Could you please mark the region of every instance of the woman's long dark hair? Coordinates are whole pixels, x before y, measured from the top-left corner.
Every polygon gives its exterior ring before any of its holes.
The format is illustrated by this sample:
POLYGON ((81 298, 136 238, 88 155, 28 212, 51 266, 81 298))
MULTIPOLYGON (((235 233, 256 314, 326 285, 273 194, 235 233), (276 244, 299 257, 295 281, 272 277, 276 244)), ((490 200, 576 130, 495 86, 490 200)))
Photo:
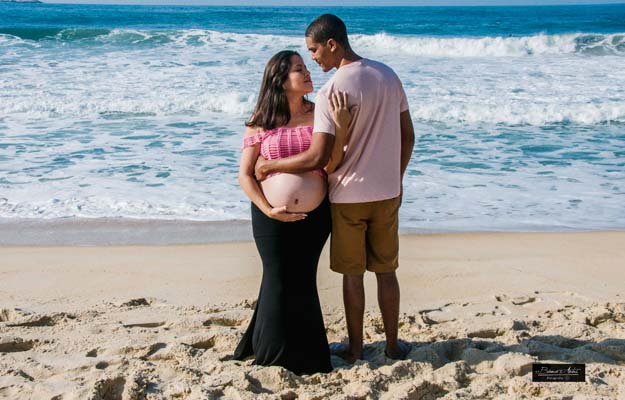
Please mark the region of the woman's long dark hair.
MULTIPOLYGON (((297 52, 289 50, 285 50, 277 53, 268 61, 264 72, 256 106, 250 120, 244 124, 248 127, 260 127, 267 130, 286 125, 288 124, 291 118, 287 96, 283 86, 288 77, 289 70, 291 66, 291 58, 294 56, 300 56, 297 52)), ((312 102, 304 98, 304 103, 312 106, 312 102)))

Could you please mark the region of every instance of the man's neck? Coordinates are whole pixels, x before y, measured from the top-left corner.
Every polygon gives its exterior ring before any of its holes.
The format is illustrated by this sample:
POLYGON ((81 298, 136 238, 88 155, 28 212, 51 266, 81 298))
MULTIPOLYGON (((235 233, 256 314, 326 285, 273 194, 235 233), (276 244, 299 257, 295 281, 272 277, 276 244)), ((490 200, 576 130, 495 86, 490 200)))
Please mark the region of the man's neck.
POLYGON ((362 59, 362 58, 350 49, 351 50, 346 50, 341 59, 338 66, 335 68, 339 69, 344 66, 360 60, 362 59))

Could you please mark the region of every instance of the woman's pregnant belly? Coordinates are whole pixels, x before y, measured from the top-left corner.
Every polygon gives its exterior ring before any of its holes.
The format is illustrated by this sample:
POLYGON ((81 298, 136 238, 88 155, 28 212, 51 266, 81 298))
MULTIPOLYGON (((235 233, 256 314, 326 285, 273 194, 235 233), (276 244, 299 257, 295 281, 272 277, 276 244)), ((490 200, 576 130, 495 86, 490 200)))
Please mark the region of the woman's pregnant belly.
POLYGON ((287 205, 287 212, 309 212, 318 207, 326 196, 327 187, 326 178, 311 172, 297 174, 281 173, 273 176, 261 182, 261 188, 268 202, 274 207, 281 207, 287 205))

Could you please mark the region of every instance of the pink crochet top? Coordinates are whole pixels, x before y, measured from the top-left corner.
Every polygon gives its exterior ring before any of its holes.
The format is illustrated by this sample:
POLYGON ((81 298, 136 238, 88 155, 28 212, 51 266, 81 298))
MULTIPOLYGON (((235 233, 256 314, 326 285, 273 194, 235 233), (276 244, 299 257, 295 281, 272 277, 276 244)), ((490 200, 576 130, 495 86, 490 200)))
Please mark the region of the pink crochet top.
MULTIPOLYGON (((280 127, 257 133, 252 136, 248 136, 243 139, 243 148, 249 147, 260 143, 260 155, 265 159, 270 160, 284 158, 295 155, 307 150, 310 146, 312 139, 313 126, 300 126, 291 128, 285 127, 280 127)), ((310 171, 325 177, 325 171, 321 169, 310 171)), ((273 173, 268 176, 272 176, 278 173, 273 173)))

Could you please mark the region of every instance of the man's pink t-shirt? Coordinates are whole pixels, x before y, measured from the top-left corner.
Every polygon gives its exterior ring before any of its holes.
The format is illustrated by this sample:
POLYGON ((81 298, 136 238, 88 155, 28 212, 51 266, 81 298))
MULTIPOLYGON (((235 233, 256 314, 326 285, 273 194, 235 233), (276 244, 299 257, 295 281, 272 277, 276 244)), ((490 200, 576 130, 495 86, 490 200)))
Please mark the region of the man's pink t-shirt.
POLYGON ((350 136, 343 161, 337 170, 328 176, 330 201, 334 203, 358 203, 384 200, 396 197, 400 194, 401 180, 400 174, 401 144, 400 113, 408 110, 408 103, 400 80, 391 68, 382 63, 366 59, 361 59, 339 68, 327 83, 319 90, 315 102, 314 133, 323 132, 335 135, 335 126, 329 104, 329 96, 335 91, 345 91, 348 95, 348 105, 352 115, 352 121, 349 126, 350 136))

